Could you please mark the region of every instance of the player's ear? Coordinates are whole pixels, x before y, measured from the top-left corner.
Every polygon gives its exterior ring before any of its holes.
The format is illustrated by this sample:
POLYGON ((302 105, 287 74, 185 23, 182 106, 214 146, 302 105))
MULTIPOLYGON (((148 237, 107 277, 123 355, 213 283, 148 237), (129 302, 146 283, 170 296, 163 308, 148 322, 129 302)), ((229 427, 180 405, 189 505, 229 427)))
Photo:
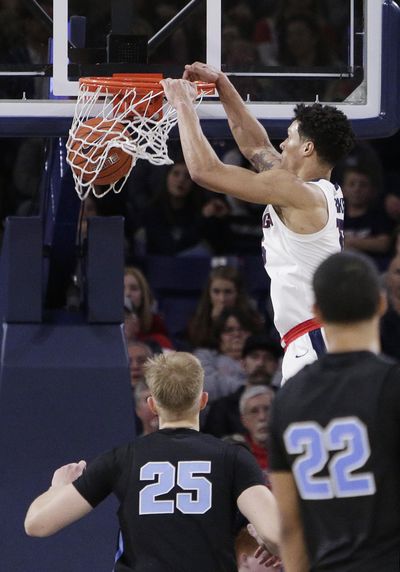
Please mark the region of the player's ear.
POLYGON ((200 411, 204 409, 206 406, 208 402, 208 393, 203 391, 200 398, 200 411))
POLYGON ((242 552, 243 553, 240 553, 237 560, 238 570, 243 571, 247 570, 249 569, 248 556, 247 554, 242 552))
POLYGON ((154 398, 150 395, 147 399, 147 403, 151 411, 154 415, 158 415, 158 410, 154 398))
POLYGON ((304 155, 304 156, 309 157, 314 151, 314 143, 310 140, 306 140, 303 145, 304 155))

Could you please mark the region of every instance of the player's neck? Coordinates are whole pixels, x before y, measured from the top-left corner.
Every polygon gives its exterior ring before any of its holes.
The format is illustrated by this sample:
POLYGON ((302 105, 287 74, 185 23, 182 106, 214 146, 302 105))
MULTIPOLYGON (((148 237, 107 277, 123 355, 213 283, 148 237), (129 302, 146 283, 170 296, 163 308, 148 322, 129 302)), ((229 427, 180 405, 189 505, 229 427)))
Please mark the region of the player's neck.
POLYGON ((195 418, 189 417, 185 419, 175 420, 166 420, 164 421, 161 417, 159 420, 159 429, 176 429, 181 428, 192 429, 198 431, 200 430, 199 423, 199 417, 195 418))
POLYGON ((356 324, 347 325, 325 324, 324 326, 328 349, 329 353, 335 353, 355 351, 370 351, 376 354, 380 352, 380 347, 378 321, 374 320, 364 322, 356 324))
POLYGON ((319 162, 311 161, 303 163, 297 170, 295 174, 304 181, 309 181, 323 179, 330 180, 331 176, 332 170, 325 165, 319 162))

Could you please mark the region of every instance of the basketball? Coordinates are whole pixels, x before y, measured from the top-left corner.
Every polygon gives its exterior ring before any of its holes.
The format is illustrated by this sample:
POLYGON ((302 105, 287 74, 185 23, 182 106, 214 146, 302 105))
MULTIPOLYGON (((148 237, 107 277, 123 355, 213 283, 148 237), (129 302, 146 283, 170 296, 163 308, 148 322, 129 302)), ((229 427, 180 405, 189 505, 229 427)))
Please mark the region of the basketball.
POLYGON ((128 174, 132 165, 133 157, 122 149, 118 147, 111 147, 104 160, 105 147, 107 142, 119 138, 122 134, 126 137, 126 126, 115 121, 98 118, 91 118, 80 125, 69 139, 67 146, 68 150, 67 159, 74 173, 85 181, 90 181, 97 185, 108 185, 116 182, 128 174))

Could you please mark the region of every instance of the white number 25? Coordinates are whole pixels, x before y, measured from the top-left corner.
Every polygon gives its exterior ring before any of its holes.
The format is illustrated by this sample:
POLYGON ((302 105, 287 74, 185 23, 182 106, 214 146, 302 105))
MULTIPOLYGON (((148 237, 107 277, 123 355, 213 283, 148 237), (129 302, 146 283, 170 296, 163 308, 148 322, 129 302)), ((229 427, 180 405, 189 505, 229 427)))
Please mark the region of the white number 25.
POLYGON ((176 509, 185 514, 204 514, 212 507, 212 483, 205 477, 198 474, 209 474, 211 470, 211 461, 182 461, 177 463, 177 468, 169 462, 149 462, 142 466, 140 472, 140 481, 156 480, 157 481, 147 485, 139 492, 139 514, 172 514, 176 509), (162 500, 157 498, 170 492, 176 484, 184 491, 192 491, 176 493, 176 500, 162 500))

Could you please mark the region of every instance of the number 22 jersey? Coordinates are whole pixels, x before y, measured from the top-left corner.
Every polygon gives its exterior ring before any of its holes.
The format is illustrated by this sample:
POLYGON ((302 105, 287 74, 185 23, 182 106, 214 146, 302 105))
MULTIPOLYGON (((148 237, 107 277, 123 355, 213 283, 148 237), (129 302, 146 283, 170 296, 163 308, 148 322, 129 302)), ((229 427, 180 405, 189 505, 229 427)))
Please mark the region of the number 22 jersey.
POLYGON ((292 472, 298 492, 302 523, 312 572, 398 572, 400 568, 400 367, 387 359, 366 351, 326 354, 291 378, 278 393, 272 407, 270 434, 270 462, 272 472, 292 472))
POLYGON ((81 495, 94 507, 113 491, 119 501, 120 542, 114 572, 232 572, 237 571, 234 554, 235 518, 237 514, 236 500, 244 490, 252 486, 264 484, 263 476, 255 460, 247 449, 239 445, 233 445, 191 429, 182 428, 178 429, 163 429, 104 454, 95 459, 73 484, 81 495))

